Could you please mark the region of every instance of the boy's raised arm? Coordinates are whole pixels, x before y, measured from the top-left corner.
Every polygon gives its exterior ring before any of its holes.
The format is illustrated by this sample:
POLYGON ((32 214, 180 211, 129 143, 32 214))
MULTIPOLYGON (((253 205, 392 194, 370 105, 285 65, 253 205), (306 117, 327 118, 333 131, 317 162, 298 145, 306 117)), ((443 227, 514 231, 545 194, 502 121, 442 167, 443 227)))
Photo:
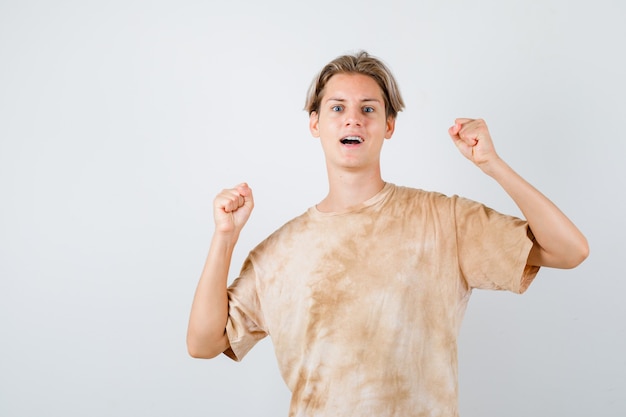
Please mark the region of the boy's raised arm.
POLYGON ((215 230, 204 267, 193 300, 187 332, 187 346, 189 354, 196 358, 212 358, 220 354, 230 346, 225 330, 228 316, 227 279, 233 251, 242 229, 249 217, 254 206, 253 196, 250 188, 244 183, 230 189, 226 189, 217 195, 214 201, 214 210, 215 230))
POLYGON ((449 128, 449 134, 462 154, 477 165, 482 171, 496 180, 511 197, 523 213, 535 238, 535 243, 529 255, 528 260, 528 265, 544 266, 558 268, 573 268, 580 264, 588 256, 589 250, 587 240, 577 227, 561 211, 557 206, 518 174, 501 159, 495 151, 491 137, 485 122, 479 119, 456 119, 454 126, 449 128))

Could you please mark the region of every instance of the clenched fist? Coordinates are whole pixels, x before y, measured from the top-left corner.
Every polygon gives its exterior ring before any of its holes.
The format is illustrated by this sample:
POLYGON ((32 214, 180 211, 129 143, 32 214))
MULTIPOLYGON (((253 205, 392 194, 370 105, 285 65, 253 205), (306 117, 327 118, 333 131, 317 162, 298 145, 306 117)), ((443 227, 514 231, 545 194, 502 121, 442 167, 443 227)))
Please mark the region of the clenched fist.
POLYGON ((233 234, 238 235, 248 219, 254 206, 252 191, 246 183, 242 183, 233 188, 223 190, 218 194, 214 200, 214 216, 216 233, 233 234))
POLYGON ((455 120, 455 124, 448 129, 448 133, 461 153, 484 171, 488 170, 489 163, 495 161, 499 158, 496 152, 489 132, 485 121, 481 119, 474 119, 460 118, 455 120))

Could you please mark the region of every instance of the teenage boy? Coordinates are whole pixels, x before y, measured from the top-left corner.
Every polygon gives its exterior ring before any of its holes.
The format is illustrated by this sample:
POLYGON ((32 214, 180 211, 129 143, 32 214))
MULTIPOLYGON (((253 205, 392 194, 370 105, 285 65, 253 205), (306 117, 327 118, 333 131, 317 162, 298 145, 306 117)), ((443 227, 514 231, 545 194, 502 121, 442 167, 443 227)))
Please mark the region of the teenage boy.
POLYGON ((223 353, 238 361, 263 337, 271 335, 280 370, 292 394, 290 416, 457 416, 457 335, 473 288, 525 291, 541 267, 574 268, 589 255, 585 237, 555 205, 510 168, 496 152, 484 120, 458 119, 447 131, 462 154, 501 185, 519 207, 526 220, 504 215, 472 200, 390 184, 381 179, 380 158, 382 143, 393 135, 397 113, 405 106, 393 76, 382 61, 363 52, 336 58, 321 70, 308 92, 307 105, 311 135, 319 139, 325 156, 329 185, 328 194, 320 203, 285 224, 250 252, 237 279, 227 288, 228 273, 233 249, 254 205, 252 191, 245 183, 222 191, 214 200, 215 231, 193 302, 187 337, 188 350, 193 357, 210 358, 223 353))

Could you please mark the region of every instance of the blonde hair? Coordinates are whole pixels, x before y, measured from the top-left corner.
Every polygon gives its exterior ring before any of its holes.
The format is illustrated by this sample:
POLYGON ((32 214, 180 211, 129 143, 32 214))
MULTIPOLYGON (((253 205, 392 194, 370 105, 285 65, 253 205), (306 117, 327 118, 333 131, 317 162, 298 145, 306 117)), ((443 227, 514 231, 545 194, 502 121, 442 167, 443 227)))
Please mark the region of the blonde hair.
POLYGON ((395 118, 398 112, 404 108, 404 103, 399 90, 396 80, 388 67, 379 59, 370 55, 364 50, 352 55, 343 55, 336 58, 325 66, 314 79, 308 91, 305 104, 305 110, 310 114, 314 112, 319 112, 320 102, 323 96, 324 89, 331 77, 337 74, 344 73, 362 74, 372 77, 380 87, 383 93, 383 97, 386 111, 386 116, 395 118))

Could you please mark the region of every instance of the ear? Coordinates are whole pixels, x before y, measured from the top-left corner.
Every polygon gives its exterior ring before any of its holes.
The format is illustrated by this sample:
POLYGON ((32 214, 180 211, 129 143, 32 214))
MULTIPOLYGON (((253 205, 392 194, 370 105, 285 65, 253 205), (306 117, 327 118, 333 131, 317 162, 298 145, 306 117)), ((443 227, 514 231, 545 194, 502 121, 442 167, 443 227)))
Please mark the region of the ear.
POLYGON ((387 119, 386 124, 386 128, 385 139, 390 139, 392 136, 394 132, 395 128, 395 118, 391 116, 390 115, 387 119))
POLYGON ((309 128, 311 133, 313 137, 318 138, 320 137, 319 128, 319 114, 314 111, 310 113, 309 120, 309 128))

